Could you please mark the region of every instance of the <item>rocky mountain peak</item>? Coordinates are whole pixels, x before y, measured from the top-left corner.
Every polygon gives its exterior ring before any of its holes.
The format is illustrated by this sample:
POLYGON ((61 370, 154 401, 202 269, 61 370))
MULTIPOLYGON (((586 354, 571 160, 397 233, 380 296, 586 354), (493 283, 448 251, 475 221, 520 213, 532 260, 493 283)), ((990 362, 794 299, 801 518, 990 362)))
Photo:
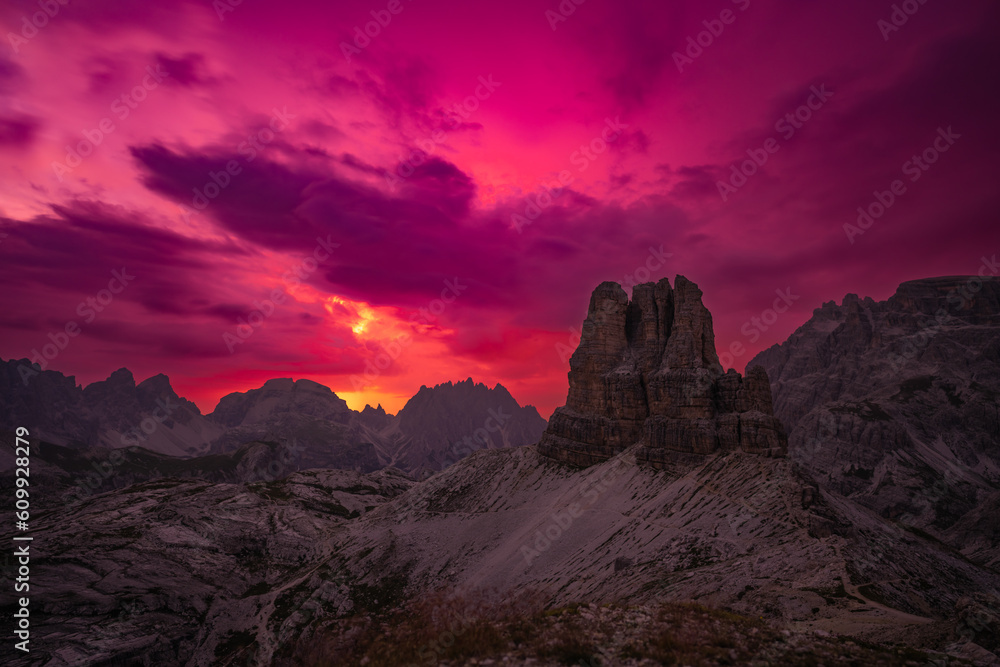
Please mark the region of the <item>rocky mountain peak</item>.
POLYGON ((713 322, 711 314, 703 304, 702 299, 703 294, 696 284, 688 280, 684 276, 678 275, 675 280, 673 326, 670 332, 665 361, 670 368, 693 368, 706 369, 721 376, 722 370, 715 347, 713 322))
POLYGON ((1000 307, 1000 281, 996 277, 960 276, 944 276, 909 281, 901 283, 893 296, 888 299, 886 306, 888 310, 898 311, 935 317, 942 311, 953 317, 978 325, 994 322, 1000 307))
POLYGON ((384 428, 390 423, 392 416, 387 414, 379 402, 377 408, 372 408, 368 403, 358 415, 358 420, 367 427, 378 430, 384 428))
POLYGON ((410 471, 426 470, 440 470, 475 450, 514 447, 536 443, 547 423, 532 406, 521 406, 506 389, 499 384, 492 389, 469 378, 464 381, 442 383, 430 388, 423 386, 400 410, 393 424, 395 435, 393 464, 410 471))
POLYGON ((883 515, 929 533, 990 563, 1000 562, 1000 548, 995 538, 966 543, 965 535, 995 524, 996 490, 1000 484, 1000 411, 1000 279, 972 275, 935 277, 905 282, 884 302, 847 294, 841 306, 826 304, 784 342, 761 352, 748 364, 764 366, 773 382, 775 412, 789 429, 789 453, 820 485, 861 502, 883 515))
POLYGON ((345 401, 339 397, 328 387, 307 379, 278 378, 269 380, 260 388, 242 392, 235 392, 223 397, 209 418, 219 424, 228 427, 260 423, 280 419, 281 415, 294 414, 303 415, 346 423, 352 414, 345 401))
POLYGON ((88 385, 84 388, 84 395, 88 400, 109 397, 117 394, 134 392, 136 385, 133 374, 126 368, 120 368, 112 373, 106 380, 94 382, 88 385))
POLYGON ((196 415, 201 416, 201 412, 196 404, 178 395, 172 386, 168 377, 164 374, 160 373, 143 381, 136 386, 136 393, 143 412, 154 412, 159 408, 168 412, 169 418, 178 418, 185 423, 189 422, 188 415, 196 415))
POLYGON ((592 294, 579 346, 570 359, 569 388, 566 406, 556 410, 538 448, 546 456, 585 465, 601 461, 640 441, 639 458, 658 465, 665 465, 671 453, 707 454, 723 448, 782 455, 787 445, 783 429, 771 411, 769 383, 765 372, 755 371, 745 379, 735 372, 724 375, 715 349, 713 323, 697 284, 677 275, 673 289, 667 279, 635 286, 631 301, 617 282, 602 282, 592 294))
POLYGON ((137 389, 145 390, 149 392, 162 393, 173 392, 168 375, 161 373, 148 378, 137 385, 137 389))

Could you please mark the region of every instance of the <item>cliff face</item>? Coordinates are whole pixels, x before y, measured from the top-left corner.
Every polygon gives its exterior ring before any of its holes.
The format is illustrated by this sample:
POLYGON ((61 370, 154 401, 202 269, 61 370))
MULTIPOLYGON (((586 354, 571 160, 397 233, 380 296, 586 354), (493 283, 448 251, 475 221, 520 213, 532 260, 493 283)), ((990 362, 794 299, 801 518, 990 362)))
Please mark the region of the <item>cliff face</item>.
POLYGON ((637 459, 663 468, 685 454, 703 455, 722 450, 739 450, 772 456, 783 456, 788 443, 781 424, 773 415, 768 375, 759 368, 744 378, 734 371, 724 374, 716 353, 711 313, 703 306, 701 289, 680 275, 672 289, 667 279, 635 286, 631 302, 617 282, 603 282, 593 293, 577 350, 570 359, 569 390, 566 406, 556 409, 538 447, 548 457, 585 466, 602 461, 641 441, 637 459))
POLYGON ((748 366, 764 366, 773 383, 775 412, 789 428, 789 455, 822 486, 853 499, 888 518, 931 534, 979 562, 995 567, 1000 563, 1000 535, 995 521, 1000 474, 1000 279, 971 276, 929 278, 902 283, 892 297, 880 302, 848 294, 839 305, 831 301, 814 310, 813 317, 783 342, 760 353, 748 366))

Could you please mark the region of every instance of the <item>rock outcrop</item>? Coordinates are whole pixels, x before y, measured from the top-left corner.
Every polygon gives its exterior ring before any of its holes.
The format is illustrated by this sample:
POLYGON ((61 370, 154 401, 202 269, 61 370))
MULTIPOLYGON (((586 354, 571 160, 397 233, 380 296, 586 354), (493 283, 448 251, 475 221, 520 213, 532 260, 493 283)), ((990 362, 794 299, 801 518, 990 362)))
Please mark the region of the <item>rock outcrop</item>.
POLYGON ((538 447, 540 452, 549 457, 583 466, 602 461, 640 441, 637 459, 664 468, 685 455, 706 455, 722 450, 738 450, 772 456, 783 456, 788 442, 781 424, 773 415, 768 375, 759 368, 744 378, 732 370, 724 374, 716 352, 711 314, 702 303, 702 293, 696 284, 678 275, 672 289, 667 279, 635 286, 631 302, 619 284, 605 281, 593 292, 578 348, 570 359, 569 390, 566 406, 556 409, 538 447))
POLYGON ((929 533, 977 562, 994 568, 1000 565, 1000 538, 996 518, 1000 480, 1000 282, 996 277, 948 276, 904 282, 886 302, 846 294, 841 304, 826 302, 783 343, 762 351, 747 366, 762 365, 773 382, 775 413, 789 429, 789 455, 822 486, 850 498, 903 525, 929 533))

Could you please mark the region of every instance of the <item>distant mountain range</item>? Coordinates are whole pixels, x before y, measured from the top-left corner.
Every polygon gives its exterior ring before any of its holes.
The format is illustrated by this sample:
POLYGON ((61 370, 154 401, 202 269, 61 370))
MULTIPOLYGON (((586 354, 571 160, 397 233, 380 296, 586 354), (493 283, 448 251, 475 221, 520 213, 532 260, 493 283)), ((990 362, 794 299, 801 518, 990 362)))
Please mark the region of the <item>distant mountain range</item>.
MULTIPOLYGON (((379 406, 354 412, 329 388, 309 380, 273 379, 256 389, 224 396, 211 414, 203 415, 195 404, 178 396, 165 375, 157 375, 137 384, 128 369, 118 369, 106 380, 80 387, 73 378, 51 370, 41 371, 24 384, 21 370, 28 360, 0 361, 0 414, 4 423, 24 426, 44 444, 38 464, 60 480, 94 460, 98 467, 110 459, 117 468, 102 489, 143 480, 143 471, 163 468, 150 462, 168 457, 210 460, 166 465, 177 474, 203 474, 208 469, 215 471, 208 479, 246 481, 258 465, 238 475, 239 461, 233 457, 255 442, 281 446, 287 461, 280 465, 283 475, 307 468, 329 468, 370 472, 392 465, 415 477, 425 477, 479 449, 519 446, 536 443, 547 423, 532 405, 522 407, 500 383, 492 388, 472 380, 421 388, 396 416, 388 414, 379 406), (118 468, 127 460, 136 464, 118 468)), ((12 465, 12 453, 5 450, 0 454, 0 469, 12 465)))

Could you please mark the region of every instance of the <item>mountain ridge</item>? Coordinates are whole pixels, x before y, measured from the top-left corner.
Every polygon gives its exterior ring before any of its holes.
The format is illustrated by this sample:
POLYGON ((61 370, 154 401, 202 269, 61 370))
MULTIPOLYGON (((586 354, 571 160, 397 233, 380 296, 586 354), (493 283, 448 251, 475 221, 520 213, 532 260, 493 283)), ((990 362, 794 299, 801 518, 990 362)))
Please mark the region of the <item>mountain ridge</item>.
POLYGON ((499 381, 492 389, 470 379, 422 387, 395 416, 367 405, 362 411, 354 411, 330 388, 307 378, 271 378, 258 387, 222 396, 213 411, 205 415, 190 401, 177 395, 165 374, 157 374, 137 384, 128 368, 117 369, 104 380, 77 386, 74 378, 49 369, 41 372, 24 388, 18 367, 28 360, 0 361, 0 411, 10 422, 25 426, 45 441, 57 445, 90 449, 140 448, 184 459, 231 453, 253 441, 293 443, 304 452, 300 466, 338 468, 368 472, 395 465, 416 476, 427 475, 479 448, 533 444, 541 434, 546 422, 532 405, 521 406, 499 381), (492 424, 490 410, 501 417, 498 429, 485 429, 492 424))
POLYGON ((868 506, 888 518, 928 533, 980 563, 996 567, 1000 562, 1000 532, 995 520, 1000 475, 1000 279, 988 276, 944 276, 904 282, 885 302, 847 294, 841 304, 826 302, 783 343, 764 350, 748 364, 763 367, 771 378, 775 412, 789 427, 789 453, 822 485, 868 506))

